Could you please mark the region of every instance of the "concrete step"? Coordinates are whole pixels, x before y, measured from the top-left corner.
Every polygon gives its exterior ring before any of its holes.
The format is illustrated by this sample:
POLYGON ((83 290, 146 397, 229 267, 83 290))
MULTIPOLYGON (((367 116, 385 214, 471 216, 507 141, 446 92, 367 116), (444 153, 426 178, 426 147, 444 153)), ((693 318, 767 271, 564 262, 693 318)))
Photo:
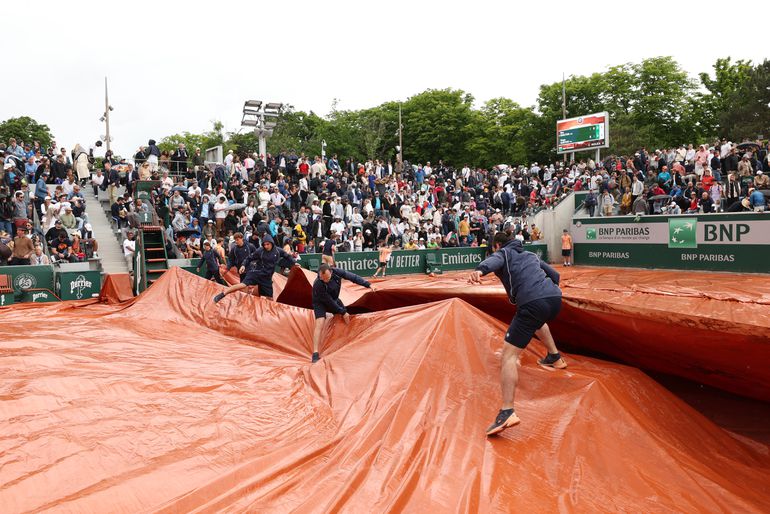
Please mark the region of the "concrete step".
MULTIPOLYGON (((111 224, 109 210, 105 211, 104 207, 100 201, 93 193, 92 188, 84 188, 83 192, 86 200, 86 208, 92 228, 93 234, 99 245, 98 254, 101 261, 102 269, 107 273, 128 273, 128 267, 123 254, 119 230, 117 236, 111 224)), ((103 193, 106 197, 106 192, 99 191, 99 195, 100 199, 103 193)))

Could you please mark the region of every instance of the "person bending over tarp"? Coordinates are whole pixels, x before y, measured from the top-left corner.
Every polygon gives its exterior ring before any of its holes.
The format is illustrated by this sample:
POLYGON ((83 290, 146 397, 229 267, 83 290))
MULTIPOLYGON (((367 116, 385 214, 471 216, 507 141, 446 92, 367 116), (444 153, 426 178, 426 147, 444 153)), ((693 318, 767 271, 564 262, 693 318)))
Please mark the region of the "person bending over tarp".
POLYGON ((216 304, 229 294, 251 286, 257 286, 260 296, 272 300, 273 293, 272 276, 279 261, 299 266, 299 262, 283 250, 275 247, 272 237, 268 233, 263 237, 261 246, 247 256, 241 265, 239 271, 242 275, 241 282, 229 287, 212 298, 216 304))
POLYGON ((314 282, 312 290, 312 302, 315 318, 312 360, 313 364, 320 359, 319 352, 320 341, 327 318, 337 314, 342 315, 345 323, 349 323, 349 314, 339 297, 342 278, 373 290, 376 290, 368 281, 357 275, 324 263, 319 266, 317 278, 314 282))
POLYGON ((560 369, 566 368, 567 364, 561 356, 546 323, 557 316, 561 308, 561 291, 559 287, 559 274, 550 266, 538 258, 535 254, 525 251, 521 242, 508 236, 505 232, 499 232, 494 236, 493 245, 495 252, 477 266, 476 270, 469 276, 469 283, 479 284, 481 276, 494 272, 502 282, 511 302, 517 305, 517 311, 506 334, 501 366, 501 384, 503 404, 493 424, 488 427, 486 435, 494 435, 521 422, 514 412, 514 399, 518 376, 517 368, 519 356, 535 334, 546 347, 549 355, 537 361, 541 366, 560 369))

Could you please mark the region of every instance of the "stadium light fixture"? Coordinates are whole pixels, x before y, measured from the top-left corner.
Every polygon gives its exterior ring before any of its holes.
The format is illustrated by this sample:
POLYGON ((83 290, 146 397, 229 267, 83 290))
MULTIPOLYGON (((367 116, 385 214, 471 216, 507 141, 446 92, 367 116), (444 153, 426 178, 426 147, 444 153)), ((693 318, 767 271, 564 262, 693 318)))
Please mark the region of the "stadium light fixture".
POLYGON ((273 130, 277 125, 277 119, 280 115, 283 108, 283 103, 272 102, 266 103, 260 100, 248 100, 244 102, 242 119, 241 124, 242 127, 252 127, 259 140, 259 153, 264 156, 267 152, 266 145, 266 138, 272 136, 273 130))

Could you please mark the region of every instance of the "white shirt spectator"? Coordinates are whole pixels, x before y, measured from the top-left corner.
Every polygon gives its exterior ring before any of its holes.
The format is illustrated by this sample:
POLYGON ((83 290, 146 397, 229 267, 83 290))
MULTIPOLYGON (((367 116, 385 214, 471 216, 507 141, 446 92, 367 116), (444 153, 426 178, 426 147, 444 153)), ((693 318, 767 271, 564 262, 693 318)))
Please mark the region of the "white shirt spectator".
POLYGON ((74 191, 74 189, 75 181, 71 182, 68 180, 66 180, 61 184, 64 194, 68 195, 74 191))
POLYGON ((345 225, 344 221, 336 221, 331 224, 330 229, 332 233, 334 233, 342 235, 345 231, 345 225))
POLYGON ((319 161, 314 163, 310 168, 310 177, 322 176, 326 175, 326 168, 323 163, 319 161))
POLYGON ((599 189, 599 184, 602 182, 603 178, 602 176, 597 174, 592 177, 591 176, 590 187, 589 185, 590 190, 594 191, 598 191, 599 189))
POLYGON ((135 251, 135 247, 136 241, 134 240, 129 239, 125 239, 123 243, 123 249, 125 258, 126 257, 133 257, 135 251))
POLYGON ((105 178, 105 174, 93 174, 91 178, 91 181, 93 185, 98 186, 96 187, 101 186, 105 178))
POLYGON ((270 195, 270 200, 276 207, 280 207, 285 203, 286 199, 283 194, 281 194, 278 190, 270 195))
POLYGON ((729 141, 720 146, 720 158, 723 159, 727 158, 733 145, 729 141))
POLYGON ((270 194, 266 191, 260 191, 258 195, 259 204, 259 208, 263 210, 268 208, 267 207, 270 200, 270 194))
POLYGON ((222 201, 218 201, 214 206, 215 216, 216 219, 224 219, 227 215, 230 208, 229 204, 226 199, 222 201))

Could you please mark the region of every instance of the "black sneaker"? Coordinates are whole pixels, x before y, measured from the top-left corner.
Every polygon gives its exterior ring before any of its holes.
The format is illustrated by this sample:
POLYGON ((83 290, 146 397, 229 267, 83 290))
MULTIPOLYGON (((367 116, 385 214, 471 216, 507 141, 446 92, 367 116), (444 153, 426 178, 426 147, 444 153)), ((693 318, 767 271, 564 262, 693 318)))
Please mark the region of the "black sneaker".
POLYGON ((566 361, 561 357, 560 353, 552 354, 548 353, 546 357, 538 360, 538 364, 544 367, 550 368, 561 369, 566 369, 567 365, 566 361))
POLYGON ((515 415, 514 409, 508 409, 504 410, 500 410, 494 423, 487 428, 486 435, 488 436, 497 434, 508 428, 520 424, 520 419, 515 415))
POLYGON ((315 363, 319 361, 320 360, 320 356, 318 352, 314 352, 312 355, 312 363, 315 363))
POLYGON ((213 300, 215 304, 222 300, 225 296, 226 295, 222 292, 219 293, 213 297, 213 300))

